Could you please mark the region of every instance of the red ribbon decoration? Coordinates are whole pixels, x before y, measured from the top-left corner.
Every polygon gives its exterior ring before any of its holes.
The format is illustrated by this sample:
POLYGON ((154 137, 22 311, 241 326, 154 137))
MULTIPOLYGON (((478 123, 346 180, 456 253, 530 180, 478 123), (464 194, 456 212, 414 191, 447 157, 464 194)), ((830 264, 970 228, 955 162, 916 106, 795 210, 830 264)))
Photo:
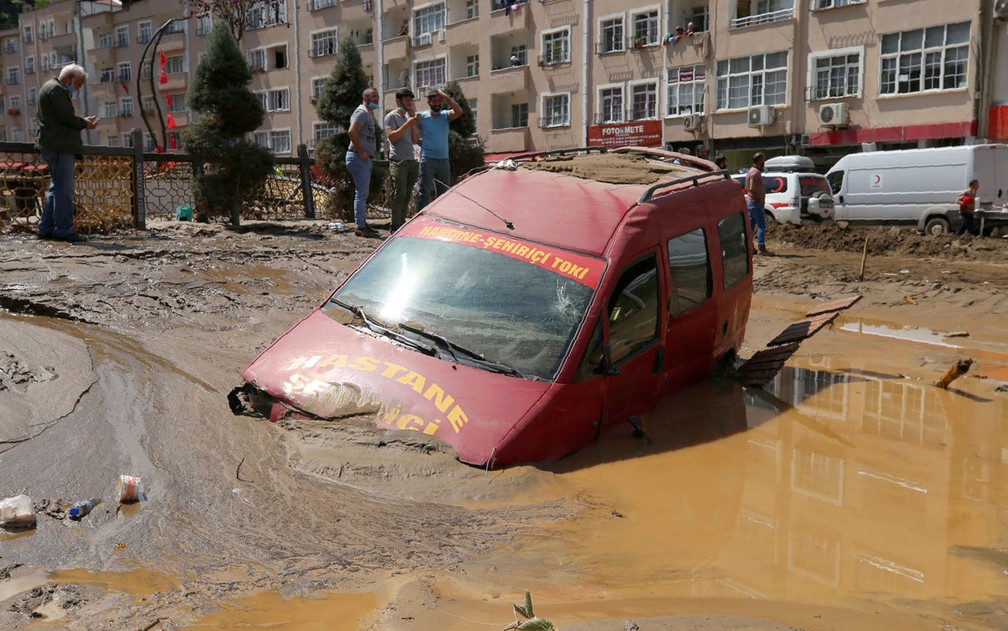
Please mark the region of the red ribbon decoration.
MULTIPOLYGON (((176 122, 171 112, 167 113, 167 128, 173 128, 176 126, 176 122)), ((172 138, 173 147, 174 149, 174 139, 172 138)))

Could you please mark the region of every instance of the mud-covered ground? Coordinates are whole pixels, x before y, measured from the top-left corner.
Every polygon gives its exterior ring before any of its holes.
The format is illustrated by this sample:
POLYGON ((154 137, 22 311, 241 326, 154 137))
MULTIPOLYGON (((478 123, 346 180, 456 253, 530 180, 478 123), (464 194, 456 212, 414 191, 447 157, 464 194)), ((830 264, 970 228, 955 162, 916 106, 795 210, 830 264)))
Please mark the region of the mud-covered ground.
MULTIPOLYGON (((264 624, 278 611, 302 611, 274 629, 435 629, 504 628, 524 587, 570 581, 579 574, 578 560, 522 558, 522 541, 545 528, 579 519, 616 520, 623 516, 569 475, 615 460, 633 461, 640 449, 619 441, 549 466, 486 472, 459 464, 449 453, 365 427, 324 428, 310 423, 279 425, 230 413, 225 394, 240 382, 239 372, 261 349, 319 303, 376 245, 321 223, 252 224, 235 231, 219 225, 159 223, 145 233, 96 238, 78 245, 39 241, 15 232, 0 241, 0 440, 0 497, 26 492, 42 509, 35 530, 0 534, 0 628, 31 629, 44 619, 71 629, 231 628, 264 624), (115 483, 120 473, 142 476, 145 500, 130 506, 115 502, 115 483), (63 518, 62 507, 88 496, 102 500, 93 513, 77 523, 63 518), (467 593, 466 576, 480 567, 478 586, 497 585, 484 594, 467 593)), ((874 321, 969 333, 969 343, 988 355, 1008 351, 1004 319, 1008 304, 1008 239, 937 238, 889 229, 842 229, 829 225, 773 228, 768 243, 775 255, 755 259, 756 292, 745 354, 750 354, 814 302, 863 293, 855 312, 874 321)), ((712 600, 705 608, 685 600, 658 612, 633 600, 654 597, 647 583, 591 586, 599 593, 620 593, 619 607, 569 598, 557 609, 566 629, 639 629, 915 628, 916 615, 905 611, 850 612, 835 604, 792 602, 779 607, 712 600)), ((963 614, 953 607, 931 615, 927 628, 1005 626, 1005 603, 994 597, 963 614)), ((928 379, 956 354, 907 357, 906 372, 928 379)), ((990 380, 970 382, 987 401, 1001 397, 990 380)), ((1006 369, 1001 359, 988 362, 991 378, 1006 369)), ((694 443, 669 438, 665 451, 694 443)), ((990 501, 1004 509, 1002 493, 990 501)), ((700 443, 716 440, 701 432, 700 443)))

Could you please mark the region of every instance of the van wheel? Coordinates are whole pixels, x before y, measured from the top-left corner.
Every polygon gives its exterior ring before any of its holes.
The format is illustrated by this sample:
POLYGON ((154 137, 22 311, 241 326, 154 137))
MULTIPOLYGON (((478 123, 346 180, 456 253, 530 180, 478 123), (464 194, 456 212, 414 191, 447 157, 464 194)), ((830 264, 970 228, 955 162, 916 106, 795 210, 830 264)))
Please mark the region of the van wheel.
POLYGON ((924 232, 926 235, 939 236, 950 232, 950 224, 948 220, 942 217, 932 217, 925 224, 924 232))

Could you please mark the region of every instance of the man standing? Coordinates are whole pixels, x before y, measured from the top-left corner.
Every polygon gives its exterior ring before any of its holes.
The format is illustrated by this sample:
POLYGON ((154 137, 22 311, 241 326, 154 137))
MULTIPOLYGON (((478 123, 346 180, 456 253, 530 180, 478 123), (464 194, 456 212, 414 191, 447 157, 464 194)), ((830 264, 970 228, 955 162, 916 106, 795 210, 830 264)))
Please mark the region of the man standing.
POLYGON ((753 155, 753 165, 747 172, 745 182, 745 192, 751 228, 756 234, 758 248, 757 253, 764 255, 770 254, 765 245, 766 226, 765 203, 765 187, 762 176, 765 157, 764 153, 760 152, 753 155))
POLYGON ((375 121, 371 112, 379 108, 379 96, 376 88, 367 88, 362 94, 362 104, 357 107, 351 117, 348 133, 351 142, 346 155, 346 165, 355 185, 354 208, 354 216, 356 227, 355 235, 370 238, 378 238, 380 234, 366 223, 366 202, 368 197, 373 164, 372 157, 376 151, 375 121))
POLYGON ((420 195, 416 205, 418 212, 430 201, 445 191, 451 184, 451 175, 448 148, 449 123, 462 115, 463 110, 452 98, 439 89, 430 89, 427 93, 427 99, 430 110, 420 114, 418 126, 421 145, 421 156, 419 170, 421 185, 420 195), (448 103, 451 109, 441 109, 445 99, 448 103))
POLYGON ((61 69, 58 77, 53 77, 44 84, 38 93, 38 129, 36 145, 48 167, 50 178, 50 183, 38 228, 38 238, 72 242, 84 241, 84 237, 74 232, 73 220, 74 176, 76 155, 83 153, 83 145, 80 134, 83 129, 94 129, 96 122, 96 116, 80 117, 76 115, 71 97, 79 91, 87 77, 83 68, 76 64, 69 64, 61 69))
POLYGON ((977 179, 974 179, 969 182, 968 188, 958 197, 957 201, 959 204, 959 215, 961 223, 955 235, 959 236, 968 231, 971 235, 977 235, 978 231, 974 225, 973 219, 976 208, 976 202, 979 183, 977 179))
POLYGON ((386 115, 384 123, 389 144, 389 155, 392 184, 391 219, 390 231, 394 232, 404 224, 410 195, 418 178, 418 165, 414 155, 414 145, 420 140, 417 125, 419 118, 414 109, 414 94, 407 88, 401 88, 395 95, 397 108, 386 115))

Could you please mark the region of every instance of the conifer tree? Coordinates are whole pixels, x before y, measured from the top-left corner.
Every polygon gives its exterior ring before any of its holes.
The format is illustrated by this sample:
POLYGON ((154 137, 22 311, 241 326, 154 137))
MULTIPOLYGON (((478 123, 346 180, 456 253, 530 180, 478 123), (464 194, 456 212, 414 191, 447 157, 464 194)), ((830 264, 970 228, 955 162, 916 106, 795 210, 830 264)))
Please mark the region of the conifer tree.
POLYGON ((192 155, 207 166, 207 172, 194 178, 193 193, 202 216, 229 216, 233 226, 239 226, 241 206, 261 191, 263 182, 272 170, 274 161, 270 151, 250 141, 246 136, 261 125, 265 115, 261 102, 248 88, 251 78, 250 70, 228 25, 222 21, 215 23, 188 93, 188 103, 202 116, 183 133, 183 142, 192 155))
MULTIPOLYGON (((329 214, 352 220, 352 202, 354 195, 354 184, 346 169, 345 155, 350 142, 347 132, 353 112, 361 104, 364 90, 369 87, 369 80, 364 71, 362 60, 357 47, 349 37, 340 42, 330 75, 325 82, 315 108, 322 119, 334 124, 338 132, 318 142, 315 149, 316 162, 322 167, 334 183, 334 191, 328 202, 329 214)), ((382 193, 384 173, 379 169, 373 169, 370 198, 382 193)), ((382 121, 376 121, 376 147, 382 148, 382 121)))
POLYGON ((457 81, 449 81, 442 90, 456 101, 464 113, 449 124, 449 159, 452 176, 456 181, 470 170, 484 165, 484 151, 481 143, 470 141, 475 137, 476 127, 472 110, 457 81))

